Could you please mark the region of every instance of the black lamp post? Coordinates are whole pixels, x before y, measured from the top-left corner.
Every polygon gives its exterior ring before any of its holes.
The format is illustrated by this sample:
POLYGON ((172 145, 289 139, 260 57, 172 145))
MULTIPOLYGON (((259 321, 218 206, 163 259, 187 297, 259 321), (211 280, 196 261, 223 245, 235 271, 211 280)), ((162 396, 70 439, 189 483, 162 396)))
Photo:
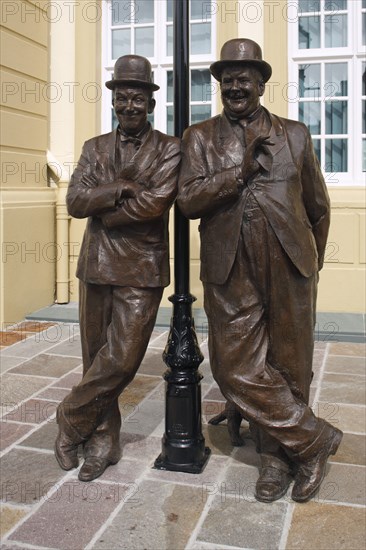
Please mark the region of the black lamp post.
MULTIPOLYGON (((189 293, 189 223, 175 204, 175 251, 174 256, 175 294, 168 299, 174 304, 169 337, 163 356, 168 369, 164 375, 166 382, 166 401, 165 432, 162 442, 162 451, 155 463, 155 468, 192 473, 200 473, 205 466, 210 454, 210 449, 206 447, 201 425, 201 390, 200 383, 202 376, 197 369, 203 358, 198 345, 192 313, 192 304, 196 299, 189 293)), ((175 136, 181 137, 185 129, 189 124, 189 0, 175 0, 173 20, 174 24, 174 122, 175 136)))

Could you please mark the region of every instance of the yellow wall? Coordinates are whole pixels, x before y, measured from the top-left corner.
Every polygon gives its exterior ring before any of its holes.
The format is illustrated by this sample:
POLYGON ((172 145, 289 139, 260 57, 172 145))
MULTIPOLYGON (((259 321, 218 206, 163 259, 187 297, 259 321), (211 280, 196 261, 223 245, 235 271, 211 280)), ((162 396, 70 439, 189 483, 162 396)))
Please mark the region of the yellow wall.
POLYGON ((43 8, 46 3, 29 0, 19 0, 2 5, 1 16, 1 133, 0 144, 2 178, 1 183, 1 236, 2 256, 1 261, 0 318, 2 324, 18 321, 28 313, 52 302, 54 297, 55 264, 57 257, 54 228, 55 224, 55 192, 47 186, 46 154, 48 138, 48 53, 48 26, 47 15, 43 8))

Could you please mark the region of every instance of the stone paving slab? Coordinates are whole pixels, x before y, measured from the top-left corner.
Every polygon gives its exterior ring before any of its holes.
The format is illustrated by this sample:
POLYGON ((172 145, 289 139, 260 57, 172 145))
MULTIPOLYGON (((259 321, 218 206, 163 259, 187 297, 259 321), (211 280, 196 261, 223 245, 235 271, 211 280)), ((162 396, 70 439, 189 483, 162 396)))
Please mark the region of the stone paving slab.
POLYGON ((54 382, 53 378, 40 377, 25 375, 4 373, 1 378, 0 391, 0 402, 2 406, 15 406, 20 402, 30 397, 35 393, 54 382))
POLYGON ((58 378, 66 374, 80 365, 80 359, 71 357, 62 357, 55 355, 45 354, 41 354, 32 359, 22 363, 22 364, 13 368, 7 372, 14 374, 26 374, 58 378))
POLYGON ((45 496, 52 486, 59 482, 65 473, 58 465, 52 452, 48 454, 31 450, 14 448, 1 459, 1 500, 6 503, 25 505, 33 504, 41 500, 45 496))
POLYGON ((278 550, 283 528, 288 504, 281 502, 272 503, 269 507, 267 504, 240 499, 233 497, 216 495, 197 537, 197 541, 204 541, 209 543, 225 545, 243 548, 263 550, 278 550))
POLYGON ((103 534, 99 536, 92 548, 100 550, 110 550, 115 547, 118 540, 118 548, 128 550, 155 549, 181 549, 185 547, 191 535, 192 527, 196 525, 204 508, 205 502, 200 489, 183 485, 178 485, 147 480, 140 484, 136 493, 131 500, 127 501, 111 523, 106 528, 103 534))
MULTIPOLYGON (((215 426, 207 425, 208 419, 222 410, 225 400, 213 379, 207 358, 207 342, 200 344, 206 358, 199 369, 205 377, 201 386, 203 401, 203 434, 212 454, 204 471, 199 475, 153 470, 153 463, 161 452, 164 427, 165 384, 161 376, 166 368, 161 358, 167 336, 167 330, 155 329, 143 366, 120 400, 123 418, 121 434, 122 460, 110 468, 97 480, 85 485, 77 480, 78 469, 66 473, 60 469, 53 455, 53 448, 57 430, 54 414, 37 414, 36 407, 48 407, 54 413, 57 404, 81 378, 80 348, 77 325, 62 323, 36 333, 22 327, 26 340, 5 347, 0 353, 3 375, 3 404, 1 473, 2 505, 2 549, 53 548, 60 550, 79 550, 88 545, 100 549, 124 548, 140 550, 190 550, 295 549, 308 550, 312 548, 327 549, 363 550, 365 537, 365 468, 364 464, 366 411, 362 390, 364 386, 364 346, 356 344, 316 342, 314 354, 314 379, 311 390, 315 413, 344 430, 345 434, 337 455, 331 457, 326 477, 318 495, 309 503, 296 506, 290 498, 291 488, 283 498, 269 506, 254 500, 254 488, 258 473, 259 459, 246 422, 242 421, 241 432, 245 442, 244 447, 232 448, 226 423, 215 426)), ((78 451, 82 461, 82 446, 78 451)))
POLYGON ((360 549, 365 546, 365 510, 360 508, 354 508, 311 502, 306 505, 296 505, 293 513, 289 536, 287 540, 286 550, 293 550, 297 549, 302 550, 313 548, 319 550, 352 550, 360 549))
POLYGON ((33 429, 33 426, 16 423, 5 422, 1 421, 0 424, 0 451, 2 451, 23 437, 30 431, 33 429))
POLYGON ((329 401, 338 403, 357 404, 364 404, 365 400, 365 379, 348 374, 333 374, 325 373, 323 377, 322 386, 319 397, 319 401, 329 401))
POLYGON ((77 481, 68 481, 59 485, 53 494, 49 494, 41 507, 10 536, 10 540, 51 548, 65 548, 69 549, 84 548, 98 530, 105 522, 113 511, 128 494, 129 489, 119 485, 110 484, 103 484, 96 482, 87 484, 77 481), (45 526, 41 530, 40 526, 45 526))

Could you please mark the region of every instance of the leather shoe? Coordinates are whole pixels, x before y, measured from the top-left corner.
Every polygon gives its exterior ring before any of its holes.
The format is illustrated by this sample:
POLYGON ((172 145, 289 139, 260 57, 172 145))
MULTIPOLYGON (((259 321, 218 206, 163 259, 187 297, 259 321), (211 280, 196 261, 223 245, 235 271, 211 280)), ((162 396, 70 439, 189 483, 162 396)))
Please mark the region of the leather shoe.
POLYGON ((336 428, 333 428, 332 436, 323 444, 321 449, 313 458, 309 459, 305 462, 299 464, 299 468, 295 478, 295 482, 292 493, 292 499, 297 502, 306 502, 314 496, 318 490, 325 476, 327 461, 330 455, 334 455, 337 451, 343 436, 342 432, 336 428))
POLYGON ((255 498, 259 501, 268 503, 277 500, 286 494, 288 488, 291 482, 292 478, 289 473, 272 466, 266 466, 261 469, 260 475, 256 483, 255 498))
POLYGON ((101 476, 109 465, 115 464, 119 461, 112 461, 108 459, 100 457, 92 457, 90 456, 85 458, 85 460, 79 472, 78 477, 80 481, 88 482, 101 476))
POLYGON ((77 454, 78 452, 78 446, 61 428, 56 439, 54 451, 58 463, 62 469, 67 471, 73 468, 78 467, 79 462, 77 454))

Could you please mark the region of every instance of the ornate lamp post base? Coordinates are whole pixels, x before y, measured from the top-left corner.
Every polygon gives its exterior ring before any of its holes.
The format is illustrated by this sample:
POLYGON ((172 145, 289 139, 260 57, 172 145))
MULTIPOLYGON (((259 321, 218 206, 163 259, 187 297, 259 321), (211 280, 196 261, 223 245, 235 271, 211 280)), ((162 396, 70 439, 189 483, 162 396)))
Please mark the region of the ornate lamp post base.
POLYGON ((201 429, 201 388, 200 383, 202 376, 198 371, 198 367, 203 358, 199 348, 195 331, 191 305, 195 298, 191 295, 175 295, 169 298, 174 304, 170 333, 163 358, 169 368, 164 375, 166 382, 166 418, 165 433, 162 440, 162 452, 156 460, 154 466, 158 469, 195 473, 199 473, 204 469, 211 452, 209 448, 205 447, 205 441, 201 429))

